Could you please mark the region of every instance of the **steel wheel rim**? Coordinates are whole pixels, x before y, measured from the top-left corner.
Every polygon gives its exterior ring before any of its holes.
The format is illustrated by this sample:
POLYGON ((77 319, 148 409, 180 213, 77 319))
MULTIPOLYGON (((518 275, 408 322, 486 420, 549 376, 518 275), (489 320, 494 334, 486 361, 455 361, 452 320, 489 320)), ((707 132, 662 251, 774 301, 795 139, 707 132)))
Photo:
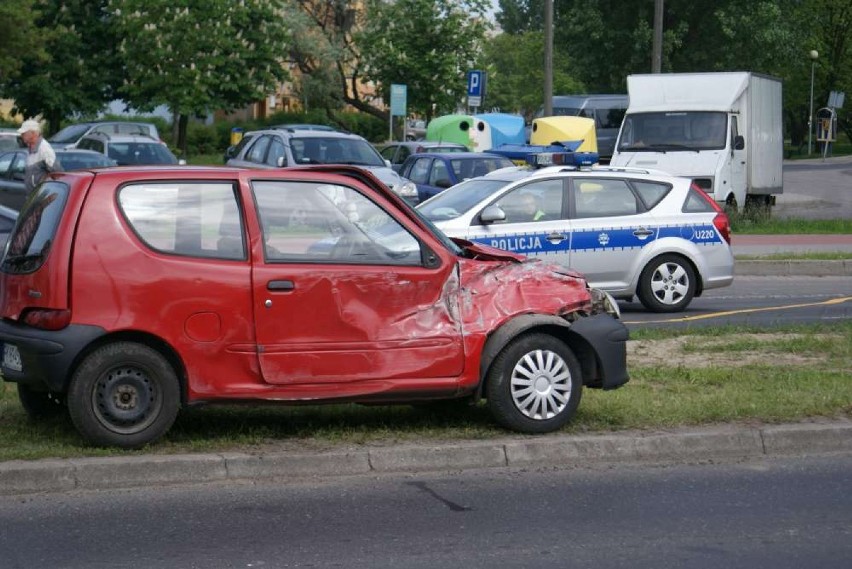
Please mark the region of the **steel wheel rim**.
POLYGON ((565 360, 555 352, 548 350, 534 350, 527 354, 517 362, 512 371, 511 382, 511 394, 515 407, 528 418, 541 421, 552 419, 564 411, 570 401, 572 389, 570 370, 565 360))
POLYGON ((687 294, 690 286, 689 277, 685 269, 680 265, 676 263, 664 263, 657 268, 652 275, 650 286, 652 293, 657 300, 663 304, 668 305, 675 305, 681 302, 687 294))
POLYGON ((116 367, 103 374, 94 387, 92 395, 92 406, 95 416, 102 425, 113 432, 126 435, 140 432, 151 425, 156 419, 162 407, 163 401, 161 393, 144 369, 132 366, 116 367))

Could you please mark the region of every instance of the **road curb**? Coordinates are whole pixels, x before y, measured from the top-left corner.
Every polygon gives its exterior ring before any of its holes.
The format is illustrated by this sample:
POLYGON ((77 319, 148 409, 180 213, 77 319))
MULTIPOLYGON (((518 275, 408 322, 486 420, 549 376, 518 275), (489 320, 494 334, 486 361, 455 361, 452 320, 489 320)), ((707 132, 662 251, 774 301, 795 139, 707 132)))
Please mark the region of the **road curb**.
POLYGON ((409 445, 311 453, 271 453, 260 455, 242 453, 163 455, 0 462, 0 495, 15 495, 221 482, 248 482, 391 473, 444 472, 497 467, 586 466, 603 463, 636 462, 698 461, 841 452, 852 452, 852 421, 840 421, 753 427, 726 426, 645 433, 577 435, 562 435, 444 444, 409 445))
POLYGON ((815 277, 830 276, 852 276, 852 260, 735 260, 735 276, 811 276, 815 277))

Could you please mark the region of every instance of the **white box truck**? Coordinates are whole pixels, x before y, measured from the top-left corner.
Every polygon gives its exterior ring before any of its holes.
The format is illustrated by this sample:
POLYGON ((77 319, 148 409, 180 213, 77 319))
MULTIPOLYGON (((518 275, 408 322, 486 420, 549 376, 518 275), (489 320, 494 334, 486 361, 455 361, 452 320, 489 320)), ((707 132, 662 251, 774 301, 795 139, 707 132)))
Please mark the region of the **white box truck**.
POLYGON ((688 177, 730 212, 744 206, 769 208, 783 190, 782 173, 783 150, 782 107, 782 85, 779 78, 748 72, 709 72, 705 73, 638 74, 627 77, 629 106, 620 130, 611 165, 661 170, 674 175, 688 177))

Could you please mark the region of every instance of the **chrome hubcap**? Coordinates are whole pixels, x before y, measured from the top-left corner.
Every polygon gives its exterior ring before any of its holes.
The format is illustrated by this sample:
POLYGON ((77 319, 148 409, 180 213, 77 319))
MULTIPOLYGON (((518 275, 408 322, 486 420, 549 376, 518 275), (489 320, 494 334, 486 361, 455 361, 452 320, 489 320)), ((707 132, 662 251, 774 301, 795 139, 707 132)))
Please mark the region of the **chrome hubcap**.
POLYGON ((511 391, 513 401, 518 410, 530 419, 543 420, 550 419, 558 415, 566 408, 571 396, 571 374, 565 361, 555 352, 548 350, 535 350, 522 357, 512 370, 511 391))

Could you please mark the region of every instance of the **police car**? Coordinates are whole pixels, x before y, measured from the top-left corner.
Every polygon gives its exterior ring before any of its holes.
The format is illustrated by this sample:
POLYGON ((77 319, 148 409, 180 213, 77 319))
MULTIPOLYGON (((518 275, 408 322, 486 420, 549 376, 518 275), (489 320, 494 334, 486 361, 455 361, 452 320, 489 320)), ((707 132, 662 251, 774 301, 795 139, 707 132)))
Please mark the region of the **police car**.
POLYGON ((500 170, 458 184, 419 205, 416 209, 450 237, 460 238, 519 253, 555 260, 584 274, 592 286, 605 290, 617 299, 630 300, 636 295, 647 310, 657 312, 682 312, 704 290, 731 285, 733 278, 734 261, 730 245, 730 229, 728 217, 716 203, 689 180, 660 172, 633 168, 552 166, 539 169, 519 166, 500 170))

